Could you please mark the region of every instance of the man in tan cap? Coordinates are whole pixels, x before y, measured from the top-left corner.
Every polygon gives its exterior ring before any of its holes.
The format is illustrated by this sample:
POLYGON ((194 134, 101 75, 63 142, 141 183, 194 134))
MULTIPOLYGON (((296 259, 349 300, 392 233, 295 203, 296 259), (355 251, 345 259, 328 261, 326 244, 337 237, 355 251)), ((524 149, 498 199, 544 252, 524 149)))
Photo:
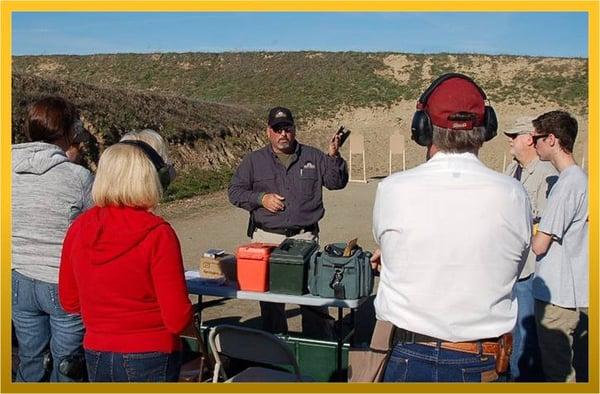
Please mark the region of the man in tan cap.
MULTIPOLYGON (((538 223, 546 205, 547 197, 552 186, 558 180, 558 173, 550 161, 540 161, 531 135, 534 117, 524 116, 516 119, 515 124, 503 133, 509 138, 510 148, 510 153, 513 157, 513 161, 506 170, 505 174, 512 176, 521 182, 527 191, 531 202, 534 224, 538 223)), ((517 323, 513 332, 513 351, 510 364, 511 379, 517 381, 543 381, 543 374, 541 368, 540 352, 537 339, 534 312, 534 302, 532 286, 535 266, 535 254, 530 252, 526 263, 515 286, 518 305, 518 312, 517 323)))

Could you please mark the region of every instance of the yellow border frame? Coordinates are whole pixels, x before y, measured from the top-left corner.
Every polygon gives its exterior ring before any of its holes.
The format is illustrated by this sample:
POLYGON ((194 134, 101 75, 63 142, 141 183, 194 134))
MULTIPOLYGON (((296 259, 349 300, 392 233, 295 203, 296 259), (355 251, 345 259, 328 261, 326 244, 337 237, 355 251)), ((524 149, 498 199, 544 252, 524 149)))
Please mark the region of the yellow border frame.
POLYGON ((134 0, 110 1, 1 1, 1 64, 0 87, 1 91, 0 136, 0 180, 1 184, 0 207, 0 257, 2 262, 0 288, 2 367, 0 373, 0 391, 12 393, 65 392, 146 392, 150 393, 173 392, 266 392, 270 393, 281 392, 295 393, 344 392, 352 393, 367 392, 387 393, 392 392, 451 392, 455 393, 498 392, 596 393, 600 391, 598 369, 599 350, 598 299, 599 272, 598 263, 598 182, 599 178, 598 155, 599 151, 598 138, 599 79, 598 46, 600 34, 599 29, 599 1, 554 1, 550 0, 506 1, 338 1, 334 0, 314 1, 171 1, 161 0, 139 1, 134 0), (11 184, 10 167, 11 117, 11 13, 17 11, 113 11, 117 12, 134 11, 190 11, 205 12, 228 11, 257 12, 270 11, 277 12, 290 11, 320 12, 343 11, 351 12, 438 11, 476 11, 481 12, 492 11, 513 12, 572 11, 589 13, 588 43, 589 109, 588 142, 590 201, 590 285, 589 334, 590 355, 589 360, 590 382, 574 384, 534 384, 512 383, 481 386, 458 384, 354 384, 334 383, 296 384, 276 384, 200 385, 192 383, 162 384, 111 384, 87 383, 83 386, 79 384, 16 384, 11 382, 10 331, 10 269, 11 253, 10 246, 11 210, 10 196, 11 184))

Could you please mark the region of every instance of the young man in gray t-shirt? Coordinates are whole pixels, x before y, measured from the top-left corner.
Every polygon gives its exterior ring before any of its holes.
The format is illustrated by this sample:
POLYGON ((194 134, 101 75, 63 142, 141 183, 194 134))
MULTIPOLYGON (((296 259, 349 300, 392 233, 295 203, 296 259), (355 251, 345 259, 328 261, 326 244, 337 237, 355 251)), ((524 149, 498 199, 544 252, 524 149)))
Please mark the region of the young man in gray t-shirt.
MULTIPOLYGON (((547 205, 532 243, 532 250, 538 257, 536 264, 533 290, 536 301, 535 314, 542 357, 542 366, 547 381, 575 381, 574 357, 579 358, 572 350, 577 339, 575 334, 580 323, 586 323, 588 319, 582 317, 581 313, 587 314, 588 300, 588 199, 587 176, 575 162, 572 153, 574 143, 577 133, 577 121, 565 111, 551 111, 540 116, 533 121, 534 131, 532 135, 537 153, 541 160, 549 161, 556 167, 560 174, 557 182, 549 194, 547 205)), ((583 364, 587 365, 587 353, 583 364)), ((588 327, 579 328, 586 332, 588 327)))

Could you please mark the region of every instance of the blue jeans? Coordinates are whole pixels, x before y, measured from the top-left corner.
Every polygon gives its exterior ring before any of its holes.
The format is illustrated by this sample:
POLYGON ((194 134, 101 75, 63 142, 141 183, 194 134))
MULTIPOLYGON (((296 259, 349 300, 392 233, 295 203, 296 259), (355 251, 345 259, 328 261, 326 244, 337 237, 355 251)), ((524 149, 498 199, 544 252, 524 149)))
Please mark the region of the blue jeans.
POLYGON ((516 325, 513 331, 513 351, 510 361, 510 368, 511 380, 518 381, 545 381, 541 364, 541 356, 537 337, 535 317, 534 312, 533 283, 533 274, 527 279, 518 281, 515 285, 515 290, 518 303, 518 312, 516 325))
POLYGON ((495 357, 491 356, 467 353, 414 343, 398 343, 393 349, 388 361, 384 374, 383 382, 472 382, 495 381, 499 379, 495 371, 495 357))
POLYGON ((127 353, 104 352, 85 349, 85 355, 90 382, 177 382, 181 366, 181 356, 180 352, 168 353, 157 352, 127 353))
POLYGON ((58 297, 58 285, 33 279, 12 270, 12 318, 18 343, 19 364, 16 376, 16 380, 20 382, 38 382, 43 381, 64 382, 77 381, 84 377, 77 377, 69 373, 72 377, 65 375, 66 369, 84 371, 82 342, 84 333, 84 328, 79 314, 67 314, 60 305, 58 297), (45 359, 48 359, 48 349, 52 362, 51 366, 45 366, 45 359), (80 368, 72 365, 79 363, 80 368), (71 365, 65 369, 65 365, 71 365))

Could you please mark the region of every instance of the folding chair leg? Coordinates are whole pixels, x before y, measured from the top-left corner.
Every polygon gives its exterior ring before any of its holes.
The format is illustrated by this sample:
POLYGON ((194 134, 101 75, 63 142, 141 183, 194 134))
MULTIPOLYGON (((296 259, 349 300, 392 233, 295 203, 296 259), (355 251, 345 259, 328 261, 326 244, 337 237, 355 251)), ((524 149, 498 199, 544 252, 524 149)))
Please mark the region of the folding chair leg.
POLYGON ((215 363, 215 365, 212 380, 213 383, 218 383, 219 376, 221 369, 221 364, 219 363, 215 363))
POLYGON ((214 363, 210 356, 210 354, 201 333, 201 321, 199 313, 194 313, 194 327, 199 350, 201 353, 199 364, 199 380, 200 382, 204 381, 205 377, 205 370, 210 371, 212 366, 214 363))

